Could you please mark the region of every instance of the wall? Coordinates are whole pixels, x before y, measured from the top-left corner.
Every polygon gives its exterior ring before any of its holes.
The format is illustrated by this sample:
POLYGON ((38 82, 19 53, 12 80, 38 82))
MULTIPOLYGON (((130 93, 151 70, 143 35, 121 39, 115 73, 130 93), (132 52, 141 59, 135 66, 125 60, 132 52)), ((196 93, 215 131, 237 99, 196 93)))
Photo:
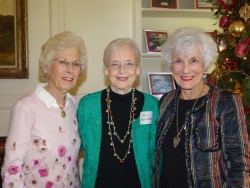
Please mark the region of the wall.
POLYGON ((29 79, 0 79, 0 136, 6 136, 8 131, 8 125, 10 113, 10 109, 16 100, 24 95, 33 91, 40 80, 38 70, 38 60, 40 53, 40 47, 50 36, 65 30, 71 30, 84 39, 86 43, 88 52, 88 65, 86 73, 79 81, 77 89, 70 91, 80 97, 91 92, 105 88, 105 78, 103 73, 102 56, 103 51, 107 44, 112 40, 119 37, 129 37, 133 38, 133 0, 90 0, 28 0, 28 34, 29 56, 29 79))
MULTIPOLYGON (((86 74, 84 74, 78 82, 76 88, 70 92, 79 98, 86 94, 105 88, 105 78, 103 71, 102 57, 104 49, 109 42, 114 39, 120 37, 130 37, 135 39, 143 50, 142 25, 147 29, 164 29, 171 33, 174 28, 183 26, 183 23, 189 24, 186 19, 180 18, 173 18, 172 22, 159 19, 158 21, 149 19, 145 21, 145 18, 141 18, 141 1, 146 3, 146 0, 28 0, 28 29, 29 61, 29 79, 0 79, 0 136, 6 136, 8 131, 8 126, 11 107, 18 98, 33 91, 40 80, 38 70, 38 60, 40 53, 40 48, 45 41, 51 36, 61 31, 70 30, 74 32, 85 40, 88 52, 88 62, 86 74)), ((165 71, 165 68, 160 63, 158 55, 157 57, 147 58, 144 57, 144 62, 142 69, 143 76, 140 78, 145 81, 142 85, 140 82, 138 88, 148 92, 146 78, 146 71, 165 71), (158 65, 153 63, 158 61, 158 65)), ((213 20, 212 17, 207 19, 209 22, 204 22, 204 19, 195 18, 195 23, 210 31, 213 20)))

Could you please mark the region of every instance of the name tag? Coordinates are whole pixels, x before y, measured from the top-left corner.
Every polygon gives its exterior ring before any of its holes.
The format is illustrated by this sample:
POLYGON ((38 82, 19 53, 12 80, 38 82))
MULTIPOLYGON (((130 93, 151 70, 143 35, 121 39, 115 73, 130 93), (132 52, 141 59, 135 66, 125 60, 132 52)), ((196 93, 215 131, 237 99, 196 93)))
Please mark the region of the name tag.
POLYGON ((153 112, 151 111, 143 111, 145 112, 141 112, 140 115, 140 123, 141 125, 146 124, 152 124, 152 122, 153 112))

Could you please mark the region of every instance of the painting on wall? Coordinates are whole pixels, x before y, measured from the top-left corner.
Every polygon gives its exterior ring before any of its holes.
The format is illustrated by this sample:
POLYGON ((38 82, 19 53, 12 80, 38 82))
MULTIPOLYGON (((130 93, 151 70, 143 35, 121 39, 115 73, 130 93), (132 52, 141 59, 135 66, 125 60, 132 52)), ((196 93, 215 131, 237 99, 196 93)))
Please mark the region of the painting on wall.
POLYGON ((0 0, 0 79, 16 78, 21 79, 28 78, 28 52, 27 29, 27 0, 0 0))

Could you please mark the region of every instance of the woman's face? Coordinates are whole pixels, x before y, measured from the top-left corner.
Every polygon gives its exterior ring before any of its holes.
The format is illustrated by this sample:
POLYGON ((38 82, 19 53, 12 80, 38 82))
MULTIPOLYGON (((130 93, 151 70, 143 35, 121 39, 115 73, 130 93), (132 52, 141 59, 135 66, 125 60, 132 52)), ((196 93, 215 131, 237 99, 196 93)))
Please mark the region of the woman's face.
POLYGON ((61 50, 56 51, 54 58, 51 60, 50 67, 48 70, 48 72, 50 76, 48 82, 48 87, 52 90, 62 93, 66 93, 69 90, 74 87, 76 83, 81 71, 80 66, 78 66, 80 62, 80 55, 78 49, 75 47, 72 47, 61 50))
POLYGON ((182 89, 187 90, 191 90, 197 86, 202 85, 203 85, 204 62, 198 47, 193 49, 191 53, 187 54, 184 54, 180 52, 175 51, 173 54, 173 58, 172 69, 173 75, 177 83, 181 88, 182 89))
POLYGON ((107 75, 110 82, 112 91, 113 91, 120 94, 125 94, 131 91, 133 85, 136 79, 136 76, 140 74, 140 70, 139 66, 137 62, 136 56, 133 50, 128 46, 125 46, 118 48, 110 54, 109 61, 105 66, 105 75, 107 75))

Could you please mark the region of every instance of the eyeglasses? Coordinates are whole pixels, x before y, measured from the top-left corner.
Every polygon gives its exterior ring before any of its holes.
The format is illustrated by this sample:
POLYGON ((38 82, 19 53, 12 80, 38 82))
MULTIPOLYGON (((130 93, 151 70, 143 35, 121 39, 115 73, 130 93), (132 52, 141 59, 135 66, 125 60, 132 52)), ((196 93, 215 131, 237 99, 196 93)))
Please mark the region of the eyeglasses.
POLYGON ((80 67, 84 66, 84 64, 80 64, 80 61, 76 60, 72 62, 67 61, 67 59, 59 58, 54 58, 56 59, 52 59, 58 62, 59 64, 60 65, 66 67, 67 67, 71 64, 73 67, 74 68, 82 68, 80 67))
POLYGON ((127 61, 122 64, 122 63, 118 61, 114 61, 110 63, 109 62, 108 67, 113 70, 118 70, 122 65, 125 69, 130 70, 134 68, 135 67, 135 63, 131 61, 127 61))

